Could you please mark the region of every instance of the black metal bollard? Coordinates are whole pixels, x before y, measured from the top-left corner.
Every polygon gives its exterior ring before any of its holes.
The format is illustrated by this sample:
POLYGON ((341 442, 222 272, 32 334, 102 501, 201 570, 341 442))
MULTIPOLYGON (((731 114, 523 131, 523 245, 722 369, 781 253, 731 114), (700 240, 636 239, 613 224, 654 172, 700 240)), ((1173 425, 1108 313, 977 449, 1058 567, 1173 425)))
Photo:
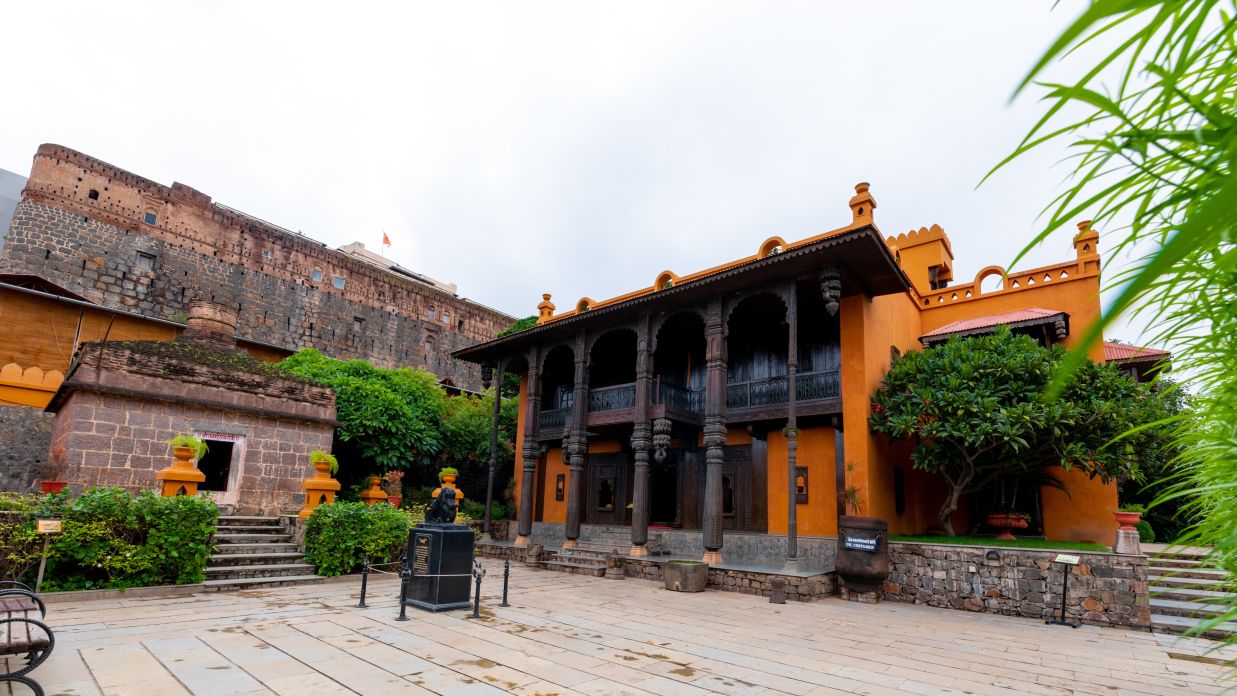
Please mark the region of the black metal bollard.
POLYGON ((503 589, 502 594, 502 601, 499 606, 502 607, 509 607, 508 598, 508 588, 510 569, 510 563, 509 559, 504 561, 503 589))
POLYGON ((362 576, 360 596, 357 608, 367 608, 366 600, 368 573, 369 575, 369 560, 367 554, 363 559, 362 576))
POLYGON ((412 572, 407 563, 400 570, 401 584, 401 589, 399 602, 400 606, 399 614, 396 619, 398 621, 407 621, 406 608, 406 602, 409 582, 411 581, 412 572))
POLYGON ((484 574, 478 566, 474 570, 475 584, 474 605, 473 607, 472 618, 480 618, 479 608, 481 593, 481 582, 484 574))

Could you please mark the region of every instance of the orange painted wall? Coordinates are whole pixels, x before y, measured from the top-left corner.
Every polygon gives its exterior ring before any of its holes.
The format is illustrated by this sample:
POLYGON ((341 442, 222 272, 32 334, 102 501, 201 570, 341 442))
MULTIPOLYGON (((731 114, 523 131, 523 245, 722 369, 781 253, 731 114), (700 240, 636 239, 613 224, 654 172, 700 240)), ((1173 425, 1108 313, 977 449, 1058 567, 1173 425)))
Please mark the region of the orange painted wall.
POLYGON ((1045 536, 1054 540, 1092 541, 1103 544, 1114 544, 1118 526, 1112 513, 1118 506, 1117 488, 1115 483, 1104 484, 1098 479, 1090 479, 1076 470, 1058 472, 1058 477, 1065 483, 1069 496, 1053 488, 1041 488, 1045 536))
MULTIPOLYGON (((830 427, 800 428, 797 451, 797 467, 808 467, 808 503, 797 505, 797 531, 802 536, 835 536, 837 532, 836 513, 834 429, 830 427)), ((772 534, 786 534, 788 527, 787 516, 788 498, 786 437, 779 431, 768 434, 768 532, 772 534)))
POLYGON ((542 461, 541 466, 545 467, 544 485, 540 493, 542 504, 542 515, 539 521, 563 523, 566 519, 567 501, 571 485, 571 474, 569 466, 562 461, 562 448, 557 446, 548 448, 547 452, 542 461), (560 474, 565 475, 563 501, 555 501, 555 491, 556 477, 560 474))
POLYGON ((885 436, 876 436, 869 431, 867 421, 870 410, 870 396, 878 387, 890 364, 892 346, 903 352, 920 347, 917 339, 922 333, 919 322, 920 313, 908 295, 895 295, 868 299, 860 294, 843 298, 840 312, 844 438, 848 485, 859 487, 860 514, 889 519, 891 533, 899 533, 903 527, 895 513, 892 464, 885 436))

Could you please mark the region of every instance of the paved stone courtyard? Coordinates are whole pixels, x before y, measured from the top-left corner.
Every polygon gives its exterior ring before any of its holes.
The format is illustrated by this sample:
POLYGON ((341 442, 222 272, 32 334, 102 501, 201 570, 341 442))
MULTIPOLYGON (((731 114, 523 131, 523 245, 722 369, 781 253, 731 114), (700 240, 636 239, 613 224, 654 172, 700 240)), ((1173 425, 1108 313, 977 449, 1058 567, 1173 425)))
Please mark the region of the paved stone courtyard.
POLYGON ((545 696, 556 694, 1096 694, 1221 694, 1226 668, 1198 658, 1209 644, 1143 632, 1085 627, 1074 630, 1030 620, 898 604, 858 605, 833 598, 808 604, 774 605, 758 597, 710 591, 702 594, 675 594, 643 580, 608 580, 513 567, 511 608, 498 608, 502 564, 489 561, 480 621, 461 611, 435 615, 410 609, 410 622, 395 622, 397 582, 385 575, 371 584, 370 609, 356 609, 356 581, 255 591, 49 604, 49 621, 57 631, 57 647, 50 660, 33 673, 49 694, 221 695, 226 694, 449 694, 455 696, 510 693, 545 696))

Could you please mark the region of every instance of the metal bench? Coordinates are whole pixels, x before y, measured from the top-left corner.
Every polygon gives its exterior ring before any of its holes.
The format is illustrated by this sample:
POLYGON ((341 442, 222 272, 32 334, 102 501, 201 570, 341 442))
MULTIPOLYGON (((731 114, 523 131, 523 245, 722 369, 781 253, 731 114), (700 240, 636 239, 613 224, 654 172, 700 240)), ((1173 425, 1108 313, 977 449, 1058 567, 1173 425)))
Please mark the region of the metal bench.
POLYGON ((14 662, 25 665, 13 671, 0 675, 0 682, 11 681, 22 683, 38 696, 44 696, 42 688, 26 675, 45 661, 52 651, 55 642, 53 632, 41 619, 47 614, 45 604, 30 588, 20 583, 0 580, 0 657, 11 670, 14 662))

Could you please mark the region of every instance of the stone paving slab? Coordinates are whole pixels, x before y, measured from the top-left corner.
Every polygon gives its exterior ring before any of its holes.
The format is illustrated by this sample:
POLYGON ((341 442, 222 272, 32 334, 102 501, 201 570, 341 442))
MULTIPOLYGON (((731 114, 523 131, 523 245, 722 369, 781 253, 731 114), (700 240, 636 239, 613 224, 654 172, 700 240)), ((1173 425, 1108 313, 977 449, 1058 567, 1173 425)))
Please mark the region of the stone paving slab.
POLYGON ((232 695, 409 694, 566 696, 576 694, 796 696, 855 694, 1008 694, 1120 696, 1220 694, 1233 685, 1220 661, 1233 659, 1237 652, 1205 641, 1112 628, 1047 626, 1038 621, 901 604, 860 605, 838 599, 777 605, 758 597, 713 591, 691 594, 670 592, 649 581, 604 579, 512 567, 511 608, 498 608, 502 564, 489 560, 481 619, 473 620, 467 610, 436 614, 409 609, 409 622, 395 621, 397 581, 384 575, 371 580, 368 609, 356 609, 358 586, 341 583, 183 596, 69 601, 49 606, 48 623, 59 630, 54 655, 32 674, 50 695, 232 695))

